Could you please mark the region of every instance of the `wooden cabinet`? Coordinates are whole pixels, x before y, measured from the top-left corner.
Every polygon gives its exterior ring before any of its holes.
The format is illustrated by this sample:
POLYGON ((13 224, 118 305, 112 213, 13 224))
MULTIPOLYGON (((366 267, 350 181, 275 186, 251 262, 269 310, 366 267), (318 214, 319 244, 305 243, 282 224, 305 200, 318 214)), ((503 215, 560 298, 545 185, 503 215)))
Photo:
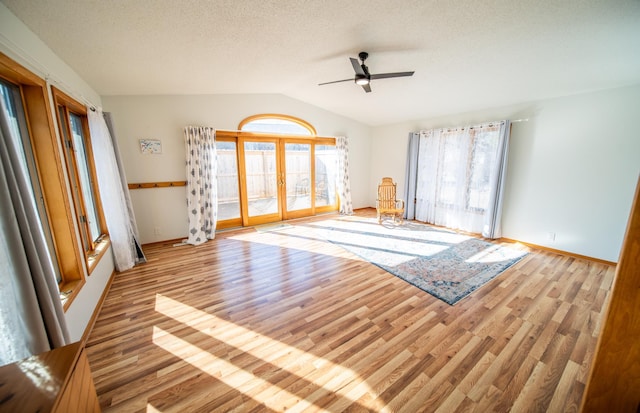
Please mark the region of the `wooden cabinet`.
POLYGON ((74 343, 39 355, 30 357, 12 364, 0 367, 0 412, 43 412, 85 413, 100 412, 99 404, 87 357, 83 347, 78 343, 74 343))

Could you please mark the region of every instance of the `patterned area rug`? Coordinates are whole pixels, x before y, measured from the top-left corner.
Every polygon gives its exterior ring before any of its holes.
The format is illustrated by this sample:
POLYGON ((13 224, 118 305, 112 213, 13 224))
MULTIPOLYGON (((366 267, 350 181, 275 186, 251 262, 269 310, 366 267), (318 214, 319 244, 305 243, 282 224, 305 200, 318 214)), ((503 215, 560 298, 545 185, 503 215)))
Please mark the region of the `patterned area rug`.
POLYGON ((510 247, 495 244, 459 233, 414 222, 406 221, 401 225, 378 224, 376 219, 357 217, 345 217, 311 224, 323 238, 338 245, 440 299, 452 305, 495 277, 527 255, 527 252, 510 247))

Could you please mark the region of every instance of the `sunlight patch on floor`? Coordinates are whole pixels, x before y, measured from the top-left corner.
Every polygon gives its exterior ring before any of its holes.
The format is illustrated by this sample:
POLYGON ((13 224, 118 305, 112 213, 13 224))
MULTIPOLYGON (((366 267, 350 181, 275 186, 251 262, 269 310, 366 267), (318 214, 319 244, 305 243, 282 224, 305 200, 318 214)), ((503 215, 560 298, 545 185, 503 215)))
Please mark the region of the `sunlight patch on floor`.
MULTIPOLYGON (((213 377, 219 379, 228 386, 253 398, 267 407, 276 410, 282 409, 282 405, 263 400, 257 399, 255 395, 251 394, 251 390, 256 387, 261 388, 274 386, 272 384, 246 371, 223 359, 219 358, 180 338, 154 325, 153 332, 153 343, 172 354, 213 377)), ((287 399, 293 400, 297 397, 285 390, 279 389, 286 394, 287 399)), ((311 406, 307 403, 305 407, 311 406)))
POLYGON ((364 261, 363 259, 354 256, 343 249, 325 241, 328 241, 306 227, 291 226, 290 228, 286 228, 275 231, 241 233, 227 238, 239 241, 268 245, 297 250, 340 258, 346 258, 364 261))
POLYGON ((162 314, 213 338, 232 348, 227 354, 239 355, 244 353, 297 376, 308 383, 306 387, 311 386, 312 390, 303 398, 257 376, 225 359, 220 358, 157 326, 153 327, 153 343, 195 367, 270 408, 282 411, 284 401, 295 402, 292 406, 286 406, 288 411, 301 411, 314 405, 313 401, 329 393, 333 393, 352 404, 367 392, 374 394, 373 390, 356 372, 323 358, 284 343, 180 302, 161 294, 156 294, 155 310, 162 314))
POLYGON ((308 225, 313 227, 322 228, 337 228, 348 231, 357 232, 364 234, 392 236, 409 240, 430 241, 437 243, 450 244, 458 244, 472 238, 471 236, 466 235, 447 230, 437 228, 424 224, 413 221, 404 221, 403 224, 391 226, 382 224, 378 224, 374 218, 351 217, 349 219, 345 218, 322 221, 308 225))
POLYGON ((435 255, 449 248, 449 245, 423 243, 395 238, 387 238, 381 239, 374 235, 356 232, 351 233, 347 232, 343 232, 336 238, 331 240, 339 245, 344 244, 348 244, 355 248, 360 248, 375 251, 380 254, 386 254, 392 257, 393 261, 400 261, 398 263, 409 261, 417 257, 426 257, 435 255), (389 249, 383 249, 385 245, 393 246, 393 250, 389 249))
POLYGON ((509 248, 499 245, 494 245, 479 252, 466 260, 464 262, 473 263, 475 262, 480 263, 489 263, 506 261, 521 257, 527 253, 517 249, 509 248))

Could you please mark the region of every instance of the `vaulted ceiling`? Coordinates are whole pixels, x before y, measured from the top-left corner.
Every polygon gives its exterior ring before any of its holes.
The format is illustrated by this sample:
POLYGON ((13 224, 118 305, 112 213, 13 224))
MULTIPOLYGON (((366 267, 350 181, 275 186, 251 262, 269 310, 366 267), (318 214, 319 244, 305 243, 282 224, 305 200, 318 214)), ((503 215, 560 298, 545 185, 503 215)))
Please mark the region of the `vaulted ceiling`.
POLYGON ((0 0, 101 95, 208 94, 280 93, 373 126, 457 113, 640 83, 640 0, 473 0, 449 1, 419 0, 250 0, 0 0), (370 54, 367 64, 372 73, 416 71, 413 77, 372 81, 372 94, 351 82, 321 86, 317 83, 354 77, 349 59, 364 50, 370 54))

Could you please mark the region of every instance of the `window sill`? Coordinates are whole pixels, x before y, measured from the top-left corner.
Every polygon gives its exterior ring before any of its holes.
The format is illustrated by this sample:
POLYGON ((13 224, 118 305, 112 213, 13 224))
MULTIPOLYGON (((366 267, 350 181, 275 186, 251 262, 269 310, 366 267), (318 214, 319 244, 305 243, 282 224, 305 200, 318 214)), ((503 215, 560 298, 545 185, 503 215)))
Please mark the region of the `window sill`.
POLYGON ((87 259, 88 275, 92 275, 91 274, 107 250, 110 244, 110 238, 106 234, 97 244, 94 252, 88 255, 87 259))
POLYGON ((59 286, 60 292, 60 299, 63 306, 63 310, 66 312, 70 305, 73 300, 78 294, 82 285, 84 284, 84 280, 75 280, 63 284, 59 286))

